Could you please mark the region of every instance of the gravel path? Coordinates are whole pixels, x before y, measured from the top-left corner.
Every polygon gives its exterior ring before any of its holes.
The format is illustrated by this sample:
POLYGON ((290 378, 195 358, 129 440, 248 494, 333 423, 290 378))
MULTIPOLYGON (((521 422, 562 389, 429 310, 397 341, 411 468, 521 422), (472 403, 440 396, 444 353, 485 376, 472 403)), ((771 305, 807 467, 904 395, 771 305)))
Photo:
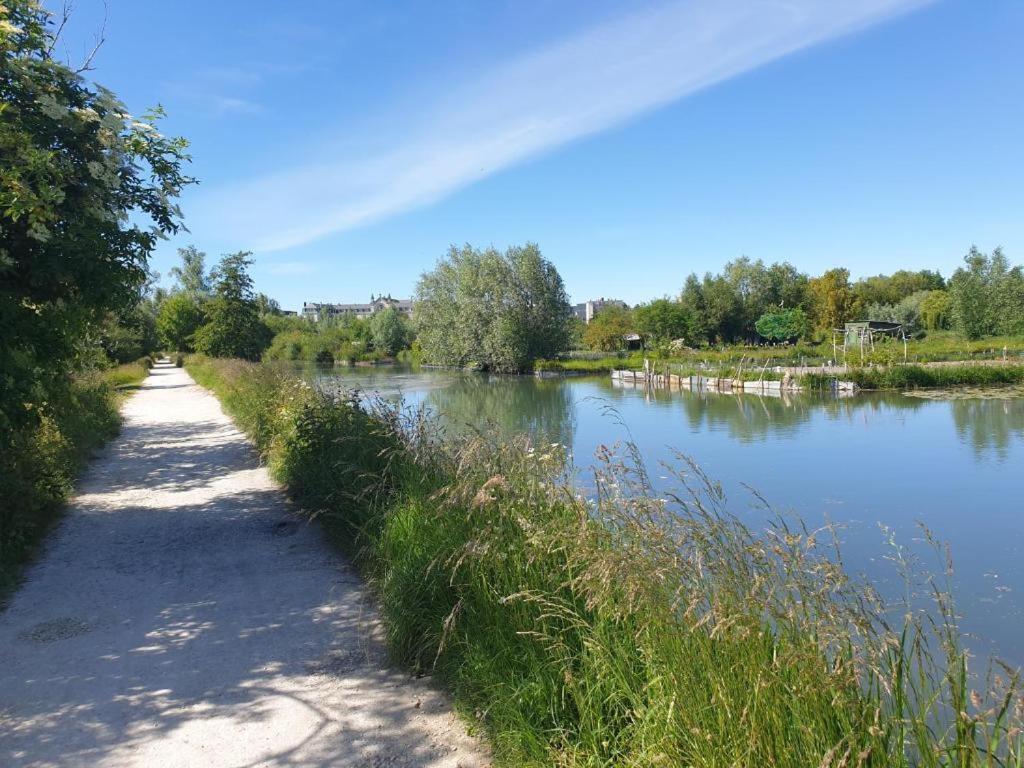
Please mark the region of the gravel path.
POLYGON ((0 620, 0 766, 220 767, 267 766, 425 766, 451 768, 485 765, 484 751, 452 715, 443 694, 387 665, 373 608, 356 575, 325 543, 318 529, 300 519, 216 401, 182 370, 160 364, 124 408, 124 432, 90 467, 62 525, 0 620))

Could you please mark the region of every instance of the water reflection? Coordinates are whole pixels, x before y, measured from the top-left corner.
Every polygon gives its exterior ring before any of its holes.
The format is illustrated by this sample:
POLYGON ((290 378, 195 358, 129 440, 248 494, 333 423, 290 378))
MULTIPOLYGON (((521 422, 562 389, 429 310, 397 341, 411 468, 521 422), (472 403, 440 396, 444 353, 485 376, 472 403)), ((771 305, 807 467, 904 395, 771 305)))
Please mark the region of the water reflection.
POLYGON ((1024 438, 1024 399, 964 399, 948 401, 956 431, 961 439, 972 446, 977 457, 981 459, 992 457, 1004 461, 1009 457, 1011 444, 1019 444, 1024 438))
POLYGON ((539 442, 556 442, 566 445, 573 445, 575 412, 571 388, 556 380, 539 380, 532 378, 467 376, 453 380, 447 387, 432 389, 425 395, 424 403, 454 426, 469 425, 479 428, 497 428, 509 434, 529 433, 539 442))
POLYGON ((759 442, 768 437, 796 437, 814 417, 835 421, 852 421, 860 413, 879 413, 888 409, 911 411, 927 406, 927 402, 894 393, 877 393, 838 397, 830 394, 804 393, 725 393, 710 391, 652 389, 641 385, 602 380, 592 382, 612 404, 642 400, 645 405, 680 411, 691 431, 727 429, 730 436, 741 442, 759 442))
POLYGON ((748 488, 754 488, 778 509, 793 510, 814 526, 827 519, 844 525, 844 557, 851 570, 882 578, 885 552, 879 524, 894 530, 900 543, 909 544, 920 538, 919 521, 952 546, 966 628, 985 640, 977 651, 998 650, 1019 662, 1024 660, 1024 472, 1007 469, 1024 466, 1024 400, 930 400, 893 393, 864 393, 846 399, 803 393, 781 396, 740 395, 614 386, 609 377, 546 380, 529 377, 490 377, 456 372, 378 368, 309 373, 322 387, 335 390, 356 388, 431 408, 455 428, 465 425, 531 434, 536 440, 570 445, 578 468, 587 468, 597 447, 628 439, 635 441, 659 484, 661 462, 678 467, 675 448, 690 456, 729 493, 737 514, 752 506, 748 488))

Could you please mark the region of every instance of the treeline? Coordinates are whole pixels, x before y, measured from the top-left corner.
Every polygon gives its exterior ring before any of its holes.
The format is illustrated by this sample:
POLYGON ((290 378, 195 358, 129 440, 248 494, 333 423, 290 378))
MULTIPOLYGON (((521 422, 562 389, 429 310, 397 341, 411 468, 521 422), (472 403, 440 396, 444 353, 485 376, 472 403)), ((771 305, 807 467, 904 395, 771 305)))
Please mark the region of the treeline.
POLYGON ((910 335, 935 330, 952 330, 969 339, 1024 333, 1024 271, 1021 266, 1011 266, 1000 248, 987 255, 972 246, 960 268, 946 281, 936 270, 901 271, 851 281, 848 269, 835 268, 813 277, 786 263, 768 265, 744 257, 728 263, 719 274, 689 275, 678 297, 654 300, 635 308, 605 307, 582 333, 582 344, 592 349, 610 351, 623 347, 625 334, 639 333, 655 344, 691 346, 718 344, 780 342, 825 337, 848 321, 871 320, 899 322, 910 335))
POLYGON ((170 271, 176 282, 169 292, 157 289, 150 300, 155 318, 155 332, 162 348, 188 353, 197 352, 213 357, 228 357, 252 360, 268 359, 316 362, 326 364, 344 360, 362 360, 393 356, 410 344, 413 336, 410 324, 401 312, 393 308, 381 309, 365 322, 349 314, 336 317, 325 315, 315 320, 282 313, 277 301, 255 291, 248 271, 252 263, 249 252, 226 253, 212 270, 207 271, 205 253, 192 246, 179 249, 181 264, 170 271))
POLYGON ((30 0, 8 0, 0 6, 0 356, 0 591, 14 579, 15 567, 38 540, 71 487, 77 468, 89 450, 116 430, 119 422, 114 392, 102 373, 118 362, 138 358, 155 346, 155 317, 144 298, 149 280, 148 259, 158 238, 179 231, 182 216, 173 201, 191 180, 183 171, 187 142, 158 132, 159 111, 133 117, 109 90, 98 88, 51 55, 60 48, 46 11, 30 0))

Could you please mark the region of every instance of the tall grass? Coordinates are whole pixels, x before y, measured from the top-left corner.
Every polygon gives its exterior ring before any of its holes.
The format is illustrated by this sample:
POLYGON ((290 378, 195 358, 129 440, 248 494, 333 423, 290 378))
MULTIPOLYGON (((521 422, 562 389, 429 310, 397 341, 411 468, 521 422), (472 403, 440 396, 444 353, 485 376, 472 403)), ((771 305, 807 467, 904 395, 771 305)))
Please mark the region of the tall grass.
POLYGON ((444 680, 461 710, 487 730, 500 763, 511 765, 608 766, 768 766, 838 768, 842 766, 1016 766, 1024 764, 1021 724, 1024 710, 1016 671, 995 667, 989 685, 973 691, 948 589, 938 586, 932 612, 885 605, 869 586, 847 576, 825 530, 815 531, 782 516, 771 516, 767 530, 753 530, 729 512, 722 490, 680 456, 677 493, 655 493, 635 452, 602 451, 590 494, 582 495, 569 478, 562 447, 503 439, 490 432, 453 439, 423 415, 353 400, 336 401, 272 367, 194 358, 187 366, 200 383, 212 388, 268 460, 271 470, 352 556, 376 588, 393 653, 400 661, 444 680))
POLYGON ((123 393, 147 377, 149 364, 143 359, 137 362, 114 367, 106 371, 83 374, 49 385, 49 398, 38 413, 34 424, 24 429, 13 430, 0 439, 0 601, 16 586, 20 572, 58 516, 80 469, 91 452, 118 433, 120 422, 118 406, 123 393))
MULTIPOLYGON (((956 365, 925 367, 917 365, 898 365, 874 367, 851 367, 848 372, 842 374, 838 377, 853 382, 863 389, 881 390, 955 387, 960 386, 993 386, 1024 383, 1024 365, 965 365, 956 365)), ((822 374, 810 373, 800 377, 801 384, 809 389, 828 389, 835 377, 822 374)))

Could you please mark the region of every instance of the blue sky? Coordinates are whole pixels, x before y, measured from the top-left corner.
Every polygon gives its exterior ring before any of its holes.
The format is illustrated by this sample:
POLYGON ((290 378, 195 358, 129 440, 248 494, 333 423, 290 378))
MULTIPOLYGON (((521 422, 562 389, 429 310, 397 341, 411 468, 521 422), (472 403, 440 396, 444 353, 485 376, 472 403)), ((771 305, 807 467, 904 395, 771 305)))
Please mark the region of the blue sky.
MULTIPOLYGON (((118 93, 135 113, 160 102, 170 113, 164 129, 192 140, 193 173, 203 182, 182 200, 190 233, 161 246, 153 266, 166 275, 181 244, 194 243, 213 257, 228 250, 254 250, 256 286, 294 310, 305 300, 366 301, 372 292, 406 296, 451 243, 498 247, 534 240, 560 270, 574 300, 613 295, 634 302, 678 292, 688 272, 714 270, 736 256, 788 261, 811 273, 846 265, 856 277, 906 267, 953 271, 972 242, 985 250, 1002 244, 1013 261, 1024 261, 1024 98, 1024 3, 1014 0, 693 0, 642 2, 519 0, 428 2, 311 0, 297 12, 281 2, 109 0, 106 38, 92 76, 118 93)), ((68 42, 73 59, 103 15, 100 0, 79 0, 68 42)))

